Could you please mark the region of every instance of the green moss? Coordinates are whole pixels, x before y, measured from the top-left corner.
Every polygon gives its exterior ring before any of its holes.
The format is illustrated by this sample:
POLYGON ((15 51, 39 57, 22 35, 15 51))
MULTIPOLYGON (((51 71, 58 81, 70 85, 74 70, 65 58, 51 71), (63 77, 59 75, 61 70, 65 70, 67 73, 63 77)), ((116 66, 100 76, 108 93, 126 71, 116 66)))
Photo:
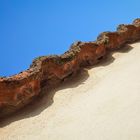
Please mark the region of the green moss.
POLYGON ((39 61, 46 57, 47 56, 42 56, 35 58, 34 61, 38 61, 39 59, 39 61))

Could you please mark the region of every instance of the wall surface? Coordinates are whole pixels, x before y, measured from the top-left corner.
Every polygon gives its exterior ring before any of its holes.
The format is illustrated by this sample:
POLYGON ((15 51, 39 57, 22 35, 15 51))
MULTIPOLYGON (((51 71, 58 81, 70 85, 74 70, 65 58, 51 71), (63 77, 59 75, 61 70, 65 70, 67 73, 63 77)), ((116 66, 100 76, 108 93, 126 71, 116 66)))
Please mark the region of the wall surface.
POLYGON ((98 64, 94 67, 87 68, 83 70, 74 78, 62 84, 59 87, 52 90, 41 99, 27 107, 27 108, 12 116, 8 118, 4 121, 0 123, 0 139, 5 140, 73 140, 136 140, 140 139, 140 94, 140 80, 139 76, 140 68, 140 43, 134 43, 123 48, 115 52, 110 54, 105 60, 98 64))

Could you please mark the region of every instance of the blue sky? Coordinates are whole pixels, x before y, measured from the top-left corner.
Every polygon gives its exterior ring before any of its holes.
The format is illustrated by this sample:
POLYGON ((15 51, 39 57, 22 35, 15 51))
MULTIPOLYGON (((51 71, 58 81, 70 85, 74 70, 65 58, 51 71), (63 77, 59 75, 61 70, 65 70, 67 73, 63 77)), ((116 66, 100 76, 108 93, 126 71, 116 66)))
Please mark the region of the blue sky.
POLYGON ((117 1, 109 0, 0 0, 0 64, 0 76, 7 76, 15 74, 28 68, 34 58, 42 55, 55 54, 60 54, 66 51, 73 42, 78 40, 85 41, 91 41, 95 40, 98 34, 104 31, 114 31, 117 25, 123 23, 131 23, 133 19, 140 17, 140 0, 115 0, 117 1))

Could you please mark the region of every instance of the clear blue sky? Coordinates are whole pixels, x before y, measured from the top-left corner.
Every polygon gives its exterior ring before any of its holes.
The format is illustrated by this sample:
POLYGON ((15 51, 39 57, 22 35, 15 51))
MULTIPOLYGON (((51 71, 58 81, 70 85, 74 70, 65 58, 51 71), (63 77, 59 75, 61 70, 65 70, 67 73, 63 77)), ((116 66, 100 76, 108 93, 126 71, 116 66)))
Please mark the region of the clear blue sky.
POLYGON ((97 36, 100 32, 107 31, 111 31, 115 30, 116 26, 121 23, 131 23, 134 18, 140 17, 140 1, 138 0, 80 0, 0 0, 0 64, 0 76, 7 76, 15 74, 28 68, 34 58, 38 56, 52 54, 60 54, 66 51, 69 47, 71 43, 78 40, 85 41, 90 41, 95 40, 97 36))

